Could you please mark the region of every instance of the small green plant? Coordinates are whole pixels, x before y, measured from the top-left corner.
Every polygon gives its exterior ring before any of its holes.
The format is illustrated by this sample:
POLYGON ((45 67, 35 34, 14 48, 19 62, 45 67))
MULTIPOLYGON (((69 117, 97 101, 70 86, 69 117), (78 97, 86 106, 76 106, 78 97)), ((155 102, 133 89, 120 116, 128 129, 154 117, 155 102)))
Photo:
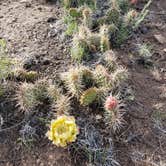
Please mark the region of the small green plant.
POLYGON ((8 57, 7 53, 6 42, 4 39, 0 39, 0 96, 3 96, 5 90, 4 89, 3 83, 5 79, 9 76, 7 75, 10 75, 12 71, 12 67, 14 66, 15 62, 15 61, 8 57))
POLYGON ((89 45, 87 41, 87 36, 90 36, 91 34, 91 33, 88 28, 84 26, 80 26, 79 29, 78 33, 74 35, 73 40, 73 45, 71 49, 71 55, 72 59, 77 61, 80 62, 84 59, 84 60, 88 58, 90 52, 89 45))

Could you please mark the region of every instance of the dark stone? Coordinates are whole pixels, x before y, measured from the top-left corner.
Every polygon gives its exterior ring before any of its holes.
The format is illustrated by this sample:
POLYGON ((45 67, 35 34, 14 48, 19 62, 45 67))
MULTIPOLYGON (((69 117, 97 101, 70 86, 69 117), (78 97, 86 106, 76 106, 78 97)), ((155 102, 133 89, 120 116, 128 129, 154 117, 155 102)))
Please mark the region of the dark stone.
POLYGON ((50 60, 48 59, 43 59, 42 64, 45 65, 49 65, 50 64, 50 60))
POLYGON ((47 20, 48 23, 51 23, 56 21, 57 19, 54 17, 49 17, 47 20))
POLYGON ((31 7, 31 3, 26 3, 25 6, 26 8, 30 8, 31 7))
POLYGON ((36 65, 36 63, 35 59, 31 58, 30 58, 26 60, 25 59, 23 66, 23 68, 27 70, 31 68, 31 67, 36 65))
POLYGON ((148 33, 148 28, 143 26, 143 27, 140 28, 141 33, 144 34, 148 33))

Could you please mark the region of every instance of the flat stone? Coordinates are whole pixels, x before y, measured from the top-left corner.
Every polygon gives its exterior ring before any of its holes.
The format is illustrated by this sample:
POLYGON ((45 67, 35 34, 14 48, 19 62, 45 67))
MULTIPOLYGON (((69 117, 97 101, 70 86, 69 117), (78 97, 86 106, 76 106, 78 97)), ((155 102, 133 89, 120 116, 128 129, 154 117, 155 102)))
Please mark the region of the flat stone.
POLYGON ((158 35, 154 35, 155 39, 161 44, 164 44, 166 41, 165 37, 160 34, 158 35))

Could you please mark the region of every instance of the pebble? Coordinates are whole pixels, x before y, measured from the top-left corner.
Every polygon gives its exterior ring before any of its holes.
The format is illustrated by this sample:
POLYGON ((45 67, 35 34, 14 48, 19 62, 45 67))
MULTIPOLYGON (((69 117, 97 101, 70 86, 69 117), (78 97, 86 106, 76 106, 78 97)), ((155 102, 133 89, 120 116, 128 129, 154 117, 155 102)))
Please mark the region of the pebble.
POLYGON ((30 69, 32 66, 36 65, 36 61, 32 58, 28 58, 30 59, 25 60, 23 66, 24 69, 30 69))
POLYGON ((46 58, 42 60, 42 64, 45 65, 49 65, 50 64, 50 60, 46 58))
POLYGON ((51 23, 56 21, 57 19, 54 17, 49 17, 47 20, 48 23, 51 23))
POLYGON ((142 34, 146 34, 148 32, 148 28, 146 27, 141 27, 140 30, 142 34))
POLYGON ((156 35, 158 34, 154 35, 154 37, 160 44, 164 44, 166 41, 165 37, 160 34, 156 35))

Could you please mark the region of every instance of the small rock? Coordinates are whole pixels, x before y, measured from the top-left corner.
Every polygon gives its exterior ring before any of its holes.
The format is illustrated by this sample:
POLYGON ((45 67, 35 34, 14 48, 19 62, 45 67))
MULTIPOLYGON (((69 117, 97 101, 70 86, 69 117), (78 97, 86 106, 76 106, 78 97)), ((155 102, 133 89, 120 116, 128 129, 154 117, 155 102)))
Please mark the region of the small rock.
POLYGON ((54 17, 49 17, 47 20, 48 23, 51 23, 56 21, 57 19, 54 17))
POLYGON ((165 37, 160 34, 158 35, 154 35, 155 39, 161 44, 164 44, 166 40, 165 37))
POLYGON ((142 27, 140 30, 142 34, 146 34, 148 32, 148 28, 146 27, 142 27))
POLYGON ((166 54, 166 48, 165 48, 163 50, 166 54))
POLYGON ((50 60, 48 59, 43 59, 42 64, 45 65, 49 65, 50 64, 50 60))
POLYGON ((101 120, 102 118, 102 116, 100 115, 96 115, 96 120, 101 120))
POLYGON ((25 59, 23 66, 24 67, 22 68, 29 69, 33 66, 37 64, 36 63, 35 59, 31 58, 30 58, 26 60, 25 59))
POLYGON ((48 33, 48 37, 52 38, 56 36, 57 35, 57 31, 56 33, 55 29, 53 29, 48 33))
POLYGON ((25 6, 26 8, 30 8, 31 7, 31 3, 26 3, 25 6))

